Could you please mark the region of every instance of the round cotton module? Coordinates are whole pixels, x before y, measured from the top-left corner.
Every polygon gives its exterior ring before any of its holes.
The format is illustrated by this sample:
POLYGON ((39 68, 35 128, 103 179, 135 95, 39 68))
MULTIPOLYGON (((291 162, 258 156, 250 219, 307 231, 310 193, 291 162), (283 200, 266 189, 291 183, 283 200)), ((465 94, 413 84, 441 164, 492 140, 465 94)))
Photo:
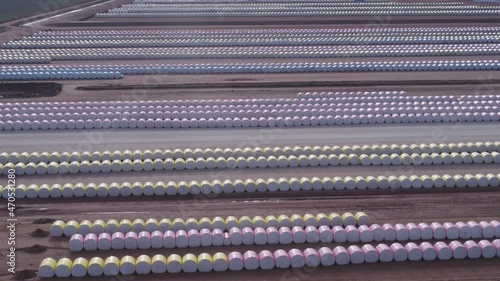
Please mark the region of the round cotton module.
POLYGON ((71 260, 67 258, 61 258, 57 263, 54 270, 55 276, 60 278, 63 277, 70 277, 71 273, 72 266, 73 264, 71 260))
POLYGON ((57 263, 56 260, 55 260, 51 258, 45 258, 41 263, 38 269, 38 273, 39 277, 44 278, 50 278, 54 277, 56 267, 57 263))
MULTIPOLYGON (((267 233, 265 229, 261 227, 258 227, 253 230, 252 234, 254 241, 255 244, 258 245, 264 245, 268 243, 267 233)), ((244 228, 243 232, 245 234, 245 230, 247 228, 244 228)), ((244 234, 244 244, 245 242, 245 236, 244 234)), ((274 226, 273 228, 275 229, 274 226)))
POLYGON ((391 244, 390 248, 393 254, 393 257, 394 261, 406 261, 408 257, 408 253, 406 249, 399 243, 394 243, 392 244, 391 244))
MULTIPOLYGON (((293 241, 293 235, 291 230, 287 227, 280 227, 279 230, 279 244, 291 244, 293 241)), ((268 237, 269 239, 269 235, 268 233, 268 237)))
POLYGON ((217 272, 226 271, 227 271, 228 267, 228 260, 227 255, 221 252, 219 252, 213 255, 213 270, 217 272))
POLYGON ((428 224, 424 223, 420 223, 419 222, 418 227, 420 231, 422 241, 423 240, 429 240, 433 238, 433 230, 428 224))
POLYGON ((482 234, 483 230, 482 228, 477 222, 473 221, 468 221, 467 224, 467 226, 469 226, 471 230, 471 238, 474 239, 478 239, 483 237, 482 234))
POLYGON ((384 240, 387 241, 392 241, 396 240, 397 231, 396 230, 393 225, 389 224, 385 224, 381 226, 384 232, 384 240))
POLYGON ((175 246, 178 248, 185 248, 189 246, 189 240, 187 234, 188 233, 184 230, 178 230, 175 234, 175 246))
POLYGON ((71 271, 71 275, 74 277, 83 277, 87 275, 88 270, 88 266, 89 264, 87 259, 81 257, 74 260, 73 263, 71 271))
POLYGON ((169 255, 166 261, 167 272, 170 273, 178 273, 181 271, 182 267, 182 259, 179 255, 175 254, 170 254, 172 255, 169 255))
POLYGON ((145 227, 144 230, 150 232, 152 232, 158 229, 159 224, 157 220, 153 218, 149 218, 145 223, 145 227))
POLYGON ((84 247, 84 237, 80 234, 75 234, 71 236, 69 243, 69 250, 73 252, 75 252, 82 251, 84 247))
POLYGON ((476 259, 481 257, 482 253, 481 249, 478 244, 474 241, 473 240, 469 240, 464 243, 463 244, 467 251, 467 254, 468 258, 472 259, 476 259))
MULTIPOLYGON (((154 256, 153 256, 151 260, 151 272, 155 273, 156 274, 161 274, 166 272, 167 270, 167 260, 164 255, 159 254, 154 256)), ((140 258, 139 256, 138 260, 139 262, 139 258, 140 258)))
POLYGON ((125 236, 123 233, 119 232, 116 232, 112 234, 111 241, 111 245, 112 249, 117 250, 124 249, 125 247, 125 236))
MULTIPOLYGON (((373 233, 369 227, 365 225, 358 227, 359 237, 360 241, 365 243, 374 241, 374 237, 373 233)), ((348 234, 348 241, 349 239, 349 232, 348 234)))
POLYGON ((65 227, 65 223, 62 221, 61 220, 57 220, 52 224, 50 228, 50 232, 51 236, 55 237, 59 237, 63 236, 65 227))
POLYGON ((416 244, 412 242, 405 244, 405 248, 407 252, 408 258, 411 261, 418 261, 422 259, 422 252, 419 246, 416 244))
POLYGON ((357 212, 354 217, 355 217, 356 221, 358 225, 369 225, 370 223, 370 219, 368 215, 366 213, 362 212, 357 212))
POLYGON ((266 226, 266 222, 264 218, 260 216, 254 216, 252 219, 252 223, 254 228, 259 227, 264 227, 266 226))
POLYGON ((234 271, 241 271, 244 267, 243 256, 241 253, 237 252, 230 252, 228 256, 228 266, 229 270, 234 271))
POLYGON ((253 270, 258 269, 260 264, 259 262, 259 258, 257 253, 253 251, 246 251, 243 255, 244 268, 247 270, 253 270))
MULTIPOLYGON (((318 243, 320 240, 320 236, 319 232, 317 228, 313 226, 309 226, 305 228, 306 241, 309 243, 318 243)), ((333 240, 333 235, 330 230, 330 236, 333 240)), ((323 227, 329 230, 329 228, 325 226, 321 226, 323 227)), ((324 235, 328 235, 326 232, 324 235)))
POLYGON ((320 265, 320 256, 318 252, 314 249, 312 248, 308 248, 303 251, 303 255, 305 259, 305 265, 308 267, 316 267, 320 265))
POLYGON ((267 243, 270 244, 279 244, 280 242, 280 238, 281 236, 279 230, 274 227, 269 227, 267 228, 266 229, 267 239, 267 243))
POLYGON ((238 226, 242 229, 246 227, 250 227, 251 228, 253 224, 251 218, 247 216, 242 216, 238 221, 238 226))
POLYGON ((140 249, 147 249, 151 248, 151 236, 149 232, 145 231, 141 231, 138 235, 137 238, 137 242, 139 250, 140 249))
POLYGON ((229 230, 234 227, 238 227, 239 223, 237 218, 233 216, 227 216, 225 220, 225 229, 228 230, 229 230))
POLYGON ((393 253, 390 247, 385 244, 378 244, 375 248, 378 254, 379 260, 382 262, 391 262, 393 259, 393 253))
POLYGON ((149 256, 145 255, 142 255, 138 257, 135 263, 135 272, 138 274, 142 275, 149 274, 151 271, 152 264, 151 263, 151 259, 149 256))
POLYGON ((107 233, 103 233, 99 234, 97 242, 97 248, 100 250, 109 250, 112 248, 111 241, 111 235, 107 233))
POLYGON ((448 222, 447 222, 443 224, 443 226, 446 231, 446 235, 447 239, 458 239, 459 237, 459 230, 455 224, 448 222))
POLYGON ((292 231, 293 243, 297 244, 301 244, 306 242, 306 233, 305 233, 303 228, 298 226, 294 226, 296 227, 293 227, 291 231, 292 231))
POLYGON ((238 227, 234 227, 229 230, 229 236, 231 243, 231 245, 241 245, 243 242, 243 235, 241 229, 237 228, 238 227))
POLYGON ((347 252, 349 253, 350 258, 350 262, 354 264, 360 264, 364 262, 365 261, 365 257, 363 252, 359 247, 355 245, 352 245, 347 248, 347 252))
POLYGON ((397 224, 393 227, 396 231, 396 240, 399 241, 407 241, 409 238, 409 232, 405 225, 401 224, 397 224))
POLYGON ((356 225, 356 220, 353 214, 349 212, 347 212, 343 214, 341 218, 342 218, 343 224, 344 226, 355 225, 356 225))
POLYGON ((88 266, 87 271, 89 275, 94 277, 99 276, 100 276, 103 274, 104 262, 101 257, 94 257, 88 262, 88 266))
POLYGON ((213 246, 220 246, 224 245, 224 232, 220 229, 214 229, 212 232, 212 242, 213 246))
POLYGON ((416 224, 412 223, 409 223, 405 225, 407 230, 408 230, 409 234, 409 240, 420 240, 421 238, 421 232, 419 228, 416 224))
POLYGON ((482 229, 482 237, 487 239, 496 237, 495 236, 495 227, 490 223, 486 221, 481 221, 479 224, 479 225, 482 229))
POLYGON ((379 256, 377 251, 372 245, 368 244, 367 244, 363 246, 362 247, 361 249, 364 255, 366 264, 367 263, 374 263, 378 261, 379 260, 379 256))
POLYGON ((299 250, 294 248, 288 251, 288 255, 290 259, 290 263, 291 267, 297 268, 304 267, 305 265, 305 258, 302 252, 302 251, 299 250))
POLYGON ((433 245, 428 242, 422 242, 419 246, 421 250, 423 259, 427 261, 431 260, 435 260, 437 257, 437 253, 433 245))
POLYGON ((187 230, 192 230, 190 229, 198 230, 199 228, 199 223, 197 219, 193 218, 189 218, 185 221, 186 229, 187 230))
POLYGON ((434 239, 438 240, 442 240, 446 238, 446 229, 439 223, 435 222, 430 225, 430 226, 433 231, 433 233, 434 239))
POLYGON ((461 242, 457 241, 452 241, 449 245, 450 248, 452 252, 454 260, 455 259, 464 259, 466 256, 467 258, 467 250, 461 242))
POLYGON ((87 251, 93 251, 97 250, 97 243, 98 237, 94 233, 90 233, 86 235, 85 234, 84 243, 84 249, 87 251))
POLYGON ((333 251, 335 258, 335 262, 339 265, 345 265, 349 264, 350 260, 350 256, 348 251, 343 247, 342 246, 338 246, 334 248, 333 251))
POLYGON ((254 234, 254 230, 253 229, 249 227, 246 227, 241 230, 242 236, 242 241, 244 245, 253 245, 255 242, 254 234))
POLYGON ((77 233, 78 233, 79 225, 79 223, 73 220, 66 222, 64 229, 64 236, 71 236, 77 233))
POLYGON ((181 218, 177 218, 172 221, 172 229, 173 231, 184 230, 185 228, 185 221, 181 218))
POLYGON ((211 224, 213 229, 219 229, 224 230, 225 228, 225 220, 221 217, 214 217, 212 220, 211 224))
POLYGON ((198 271, 203 272, 208 272, 212 271, 213 267, 212 256, 206 253, 202 253, 197 257, 198 263, 198 271))
POLYGON ((105 231, 105 232, 110 234, 114 233, 118 231, 119 227, 118 228, 119 222, 117 220, 111 219, 106 222, 105 231))
POLYGON ((127 233, 126 232, 124 244, 125 245, 125 249, 137 249, 138 247, 138 236, 136 232, 131 231, 127 233))
POLYGON ((189 254, 184 255, 182 259, 182 271, 188 273, 192 273, 197 271, 198 266, 197 262, 197 257, 194 255, 189 253, 189 254))
POLYGON ((434 249, 436 250, 438 259, 441 260, 448 260, 452 258, 453 253, 451 249, 446 243, 442 242, 438 242, 434 244, 434 249))
POLYGON ((97 220, 92 223, 91 232, 98 235, 104 232, 105 231, 106 223, 102 220, 97 220))
POLYGON ((458 222, 454 224, 457 227, 458 231, 458 232, 460 239, 470 239, 471 237, 471 231, 470 227, 466 224, 462 222, 458 222))
POLYGON ((285 215, 281 215, 277 218, 279 226, 285 226, 291 228, 293 226, 291 221, 289 217, 285 215))

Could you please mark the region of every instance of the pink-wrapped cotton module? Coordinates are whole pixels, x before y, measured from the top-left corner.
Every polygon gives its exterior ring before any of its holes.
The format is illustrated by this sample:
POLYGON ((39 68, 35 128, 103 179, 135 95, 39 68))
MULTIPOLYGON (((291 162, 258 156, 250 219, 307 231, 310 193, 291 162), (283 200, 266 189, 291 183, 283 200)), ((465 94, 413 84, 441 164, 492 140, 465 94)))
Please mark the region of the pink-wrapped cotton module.
POLYGON ((467 257, 467 250, 463 244, 461 242, 457 241, 452 241, 449 245, 450 248, 453 254, 453 258, 456 259, 463 259, 467 257))
POLYGON ((450 247, 446 243, 439 241, 434 244, 434 249, 436 250, 438 259, 441 260, 448 260, 452 258, 453 253, 450 247))
POLYGON ((163 237, 163 247, 168 249, 175 248, 176 246, 176 234, 172 230, 168 230, 164 232, 163 237))
POLYGON ((468 258, 473 259, 481 258, 482 252, 480 248, 476 242, 472 240, 469 240, 464 243, 464 246, 467 250, 467 254, 468 258))
POLYGON ((234 271, 241 271, 244 267, 243 255, 239 252, 234 251, 234 252, 229 253, 228 258, 228 266, 229 270, 234 271))
POLYGON ((459 237, 459 231, 456 225, 452 223, 448 222, 447 222, 443 224, 443 226, 446 231, 446 238, 449 239, 458 239, 459 237))
POLYGON ((137 249, 138 245, 138 240, 137 242, 138 237, 136 232, 131 231, 125 234, 125 249, 137 249))
POLYGON ((281 269, 290 267, 290 258, 287 252, 281 249, 277 250, 273 253, 273 254, 276 265, 276 268, 281 268, 281 269))
POLYGON ((229 246, 231 245, 231 241, 230 236, 228 232, 224 232, 224 236, 223 245, 225 246, 229 246))
MULTIPOLYGON (((279 244, 280 242, 280 232, 274 227, 269 227, 266 229, 268 245, 269 244, 279 244)), ((291 236, 291 232, 290 230, 290 234, 291 236)))
POLYGON ((125 237, 123 233, 119 232, 116 232, 112 234, 111 242, 112 240, 112 248, 113 250, 117 250, 124 249, 125 245, 125 237))
POLYGON ((137 238, 137 242, 139 250, 140 249, 147 249, 151 248, 151 237, 149 232, 145 231, 141 231, 138 235, 137 238))
POLYGON ((356 226, 352 225, 349 225, 345 227, 345 231, 347 236, 347 241, 352 243, 359 242, 360 240, 360 234, 356 226))
POLYGON ((409 240, 420 240, 421 238, 421 231, 419 227, 415 224, 413 223, 409 223, 405 225, 409 233, 409 240))
POLYGON ((459 222, 455 223, 455 225, 458 229, 459 235, 460 240, 461 239, 470 239, 471 237, 471 230, 469 226, 463 222, 459 222))
MULTIPOLYGON (((305 232, 306 238, 307 243, 317 243, 321 240, 320 239, 318 228, 317 228, 313 226, 309 226, 305 228, 305 232)), ((333 235, 332 236, 333 238, 333 235)))
POLYGON ((258 227, 253 230, 255 244, 258 245, 264 245, 268 243, 268 235, 265 229, 261 227, 258 227))
POLYGON ((98 239, 97 246, 99 250, 109 250, 112 248, 111 241, 111 235, 107 233, 103 232, 104 233, 99 234, 98 239))
POLYGON ((318 227, 319 237, 321 242, 328 243, 332 242, 334 237, 333 233, 330 227, 325 225, 318 227))
POLYGON ((382 262, 391 262, 393 259, 394 258, 393 253, 390 247, 385 244, 378 244, 376 247, 377 252, 379 256, 379 260, 382 262))
POLYGON ((349 264, 350 260, 350 256, 348 252, 345 248, 341 246, 338 246, 333 249, 334 256, 335 254, 335 260, 338 265, 345 265, 349 264))
POLYGON ((224 237, 224 233, 221 229, 217 229, 217 228, 212 230, 212 245, 215 246, 220 246, 224 245, 225 235, 224 237))
POLYGON ((419 222, 418 227, 421 233, 421 239, 425 240, 429 240, 433 238, 433 230, 428 224, 424 223, 420 223, 419 222))
POLYGON ((405 225, 399 223, 395 225, 394 228, 396 231, 396 240, 399 241, 407 241, 409 238, 409 232, 405 225))
POLYGON ((241 230, 237 227, 233 227, 229 229, 229 236, 231 244, 232 245, 241 245, 243 242, 243 235, 241 230))
POLYGON ((435 260, 437 257, 437 253, 433 246, 433 245, 428 242, 422 242, 419 246, 421 250, 423 259, 427 261, 431 260, 435 260))
POLYGON ((253 251, 249 250, 251 251, 246 251, 243 255, 243 260, 245 269, 248 270, 255 270, 259 268, 259 261, 258 254, 254 251, 253 251))
POLYGON ((367 263, 374 263, 378 261, 379 260, 379 256, 377 251, 372 245, 368 244, 367 244, 363 246, 362 245, 361 249, 364 255, 366 264, 367 263))
POLYGON ((200 245, 204 247, 208 246, 212 246, 212 232, 209 230, 211 229, 203 228, 205 229, 201 229, 199 233, 200 233, 200 245))
POLYGON ((332 229, 333 237, 335 242, 338 243, 342 243, 347 241, 347 234, 345 230, 342 226, 334 226, 332 229))
POLYGON ((434 239, 441 240, 445 239, 446 237, 446 230, 440 223, 434 222, 430 225, 433 232, 434 239))
POLYGON ((307 267, 315 267, 319 266, 320 262, 320 257, 318 253, 315 249, 311 248, 308 248, 304 250, 303 253, 305 259, 305 263, 307 267))
POLYGON ((482 238, 488 239, 496 237, 495 236, 495 229, 491 223, 486 221, 481 221, 479 224, 479 225, 482 229, 482 238))
POLYGON ((411 261, 418 261, 422 259, 422 252, 419 246, 416 244, 412 242, 405 244, 405 248, 408 254, 408 259, 411 261))
POLYGON ((275 260, 273 255, 274 254, 267 250, 263 250, 258 254, 260 268, 266 270, 271 269, 275 267, 275 260))
POLYGON ((187 233, 185 230, 181 229, 182 230, 177 230, 175 234, 175 246, 178 248, 187 248, 189 244, 187 233))
POLYGON ((407 260, 408 256, 408 254, 404 246, 399 243, 393 243, 392 245, 391 243, 390 249, 392 250, 393 254, 394 261, 403 261, 407 260))
POLYGON ((69 243, 69 250, 73 252, 82 251, 84 247, 84 236, 78 233, 71 236, 69 243))
POLYGON ((303 255, 302 251, 301 251, 297 249, 291 249, 288 253, 288 254, 290 258, 290 263, 291 267, 293 267, 297 268, 304 267, 305 263, 305 259, 303 255))
POLYGON ((279 230, 279 243, 282 244, 291 244, 293 241, 293 235, 291 230, 287 227, 280 227, 279 230))
POLYGON ((364 225, 358 227, 358 230, 361 242, 368 243, 373 241, 373 233, 368 226, 364 225))
POLYGON ((364 262, 365 258, 363 251, 357 246, 356 245, 352 245, 348 247, 347 250, 349 254, 351 263, 354 264, 360 264, 364 262))
POLYGON ((372 230, 373 236, 373 240, 378 242, 383 241, 385 236, 385 232, 383 228, 380 225, 376 224, 372 224, 370 227, 371 232, 372 230))
POLYGON ((467 224, 471 229, 471 238, 473 239, 477 239, 482 238, 482 228, 477 222, 473 221, 468 221, 467 224))
POLYGON ((495 257, 497 253, 497 249, 496 248, 492 243, 487 240, 482 240, 478 242, 478 245, 482 252, 482 257, 485 258, 491 258, 495 257))
POLYGON ((319 257, 320 255, 321 264, 324 266, 330 266, 334 264, 335 264, 335 256, 333 252, 330 248, 326 247, 323 247, 318 250, 319 257))
POLYGON ((500 257, 500 239, 496 239, 492 241, 492 245, 496 248, 497 252, 497 257, 500 257))
POLYGON ((306 233, 305 233, 303 228, 299 226, 294 226, 291 231, 292 231, 292 233, 293 243, 298 244, 300 244, 305 243, 306 239, 306 233))
POLYGON ((384 240, 387 241, 394 241, 396 238, 396 231, 393 225, 389 224, 385 223, 387 224, 382 225, 382 229, 384 230, 384 240))
POLYGON ((196 229, 190 229, 187 233, 188 239, 188 243, 189 247, 199 247, 201 244, 201 240, 199 231, 196 229))

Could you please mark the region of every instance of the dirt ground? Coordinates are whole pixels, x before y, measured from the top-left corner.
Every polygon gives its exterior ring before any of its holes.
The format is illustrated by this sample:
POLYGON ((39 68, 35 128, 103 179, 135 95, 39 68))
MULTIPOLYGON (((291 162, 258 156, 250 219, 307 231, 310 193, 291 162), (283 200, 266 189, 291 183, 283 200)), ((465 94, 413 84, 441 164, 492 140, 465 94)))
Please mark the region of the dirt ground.
MULTIPOLYGON (((47 231, 54 220, 78 220, 195 217, 272 215, 329 212, 365 211, 374 223, 400 223, 476 221, 500 219, 500 186, 481 189, 376 190, 358 191, 247 193, 212 196, 195 196, 116 198, 90 198, 18 200, 16 214, 18 220, 16 236, 16 276, 5 272, 7 250, 5 230, 0 232, 0 281, 23 280, 42 280, 36 276, 37 267, 44 258, 110 256, 170 254, 230 252, 249 250, 334 247, 335 243, 283 245, 207 247, 178 249, 104 251, 71 253, 68 249, 68 238, 50 238, 47 231)), ((54 81, 53 87, 62 87, 61 93, 55 96, 23 98, 4 97, 0 102, 77 101, 273 98, 293 98, 301 91, 368 91, 405 90, 411 95, 437 95, 500 94, 500 75, 499 71, 443 72, 323 73, 225 75, 129 75, 120 80, 54 81)), ((114 19, 94 18, 94 14, 128 3, 133 0, 116 0, 93 8, 84 8, 100 1, 93 1, 71 8, 35 16, 30 19, 57 16, 28 26, 22 26, 26 19, 3 24, 0 28, 0 43, 26 36, 41 30, 162 29, 293 28, 500 26, 497 17, 357 17, 309 18, 114 19), (73 9, 82 9, 77 12, 68 14, 73 9)), ((499 259, 470 260, 386 263, 279 270, 181 274, 79 278, 86 281, 227 280, 345 280, 353 281, 386 280, 390 281, 409 280, 500 280, 499 259)), ((214 173, 210 171, 132 172, 66 175, 18 176, 17 184, 32 184, 168 181, 216 179, 388 175, 407 175, 499 173, 498 164, 417 166, 406 169, 391 166, 367 167, 360 166, 338 167, 276 168, 231 170, 214 173)), ((107 132, 94 132, 0 132, 0 152, 27 151, 60 151, 79 147, 91 133, 102 134, 103 140, 90 146, 93 150, 136 149, 152 149, 168 147, 237 147, 241 141, 257 137, 261 130, 199 131, 148 131, 142 130, 107 132)), ((409 143, 434 141, 436 131, 445 133, 447 138, 442 142, 500 141, 499 124, 463 125, 453 129, 434 124, 394 125, 299 129, 282 132, 272 142, 272 146, 295 145, 377 144, 386 143, 409 143)), ((351 61, 392 60, 499 59, 485 56, 466 57, 393 58, 356 58, 351 61)), ((65 61, 52 64, 68 64, 174 63, 172 60, 130 61, 65 61)), ((17 83, 0 84, 0 90, 31 86, 17 83)), ((339 61, 339 59, 287 59, 291 61, 339 61)), ((6 221, 7 211, 0 211, 0 220, 6 221)), ((201 61, 179 60, 178 63, 201 63, 201 61)), ((7 185, 6 177, 0 177, 0 185, 7 185)), ((248 60, 215 60, 223 63, 248 60)))

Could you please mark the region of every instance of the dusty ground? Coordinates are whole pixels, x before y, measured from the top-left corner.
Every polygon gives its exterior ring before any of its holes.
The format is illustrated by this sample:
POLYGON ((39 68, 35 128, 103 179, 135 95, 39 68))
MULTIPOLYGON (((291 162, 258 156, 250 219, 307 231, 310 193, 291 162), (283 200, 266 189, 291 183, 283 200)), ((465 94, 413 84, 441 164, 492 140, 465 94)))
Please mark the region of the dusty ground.
MULTIPOLYGON (((64 220, 140 218, 224 216, 228 213, 236 216, 327 212, 364 211, 377 223, 489 220, 500 218, 500 191, 498 186, 481 190, 461 189, 439 190, 358 191, 266 193, 220 195, 214 198, 198 197, 140 198, 45 200, 18 200, 17 205, 17 276, 5 273, 6 233, 0 232, 0 280, 40 280, 36 276, 37 267, 43 258, 109 256, 169 254, 173 252, 180 254, 254 249, 252 250, 336 246, 332 244, 192 248, 171 250, 123 251, 69 253, 67 248, 68 238, 50 238, 46 232, 54 219, 64 220)), ((466 72, 339 73, 250 75, 172 75, 126 76, 124 80, 88 81, 53 81, 62 85, 62 93, 53 97, 23 99, 2 99, 0 102, 186 99, 293 98, 300 91, 353 91, 406 90, 412 95, 463 94, 499 94, 500 75, 497 71, 466 72)), ((86 150, 145 149, 181 147, 228 147, 245 146, 326 145, 439 142, 500 141, 499 124, 425 124, 399 125, 352 126, 284 129, 256 142, 264 134, 269 133, 271 129, 225 130, 130 130, 44 132, 0 132, 0 152, 25 151, 63 151, 86 150)), ((116 0, 96 7, 84 8, 99 1, 90 1, 73 9, 83 9, 23 27, 24 20, 4 24, 6 31, 0 33, 0 43, 42 30, 158 28, 171 29, 253 28, 370 27, 465 26, 499 26, 498 19, 494 17, 370 17, 243 19, 136 19, 93 19, 94 14, 133 0, 116 0)), ((87 281, 108 280, 236 280, 332 280, 499 280, 498 260, 480 259, 340 266, 314 269, 228 272, 203 274, 154 275, 110 278, 79 278, 87 281)), ((17 184, 38 183, 151 181, 287 177, 435 174, 499 173, 498 164, 485 165, 466 165, 399 167, 324 167, 226 170, 222 172, 202 171, 152 172, 66 175, 62 176, 19 176, 17 184)), ((119 64, 125 61, 71 62, 56 64, 119 64)), ((415 58, 415 60, 447 60, 453 57, 415 58)), ((32 19, 54 16, 59 12, 51 11, 32 19)), ((492 57, 464 57, 459 59, 484 59, 492 57)), ((5 221, 7 212, 1 211, 0 220, 5 221)), ((372 60, 399 60, 395 58, 377 58, 372 60)), ((159 60, 150 63, 169 63, 173 61, 159 60)), ((62 9, 65 14, 71 9, 62 9)), ((141 63, 136 60, 127 63, 141 63)))

